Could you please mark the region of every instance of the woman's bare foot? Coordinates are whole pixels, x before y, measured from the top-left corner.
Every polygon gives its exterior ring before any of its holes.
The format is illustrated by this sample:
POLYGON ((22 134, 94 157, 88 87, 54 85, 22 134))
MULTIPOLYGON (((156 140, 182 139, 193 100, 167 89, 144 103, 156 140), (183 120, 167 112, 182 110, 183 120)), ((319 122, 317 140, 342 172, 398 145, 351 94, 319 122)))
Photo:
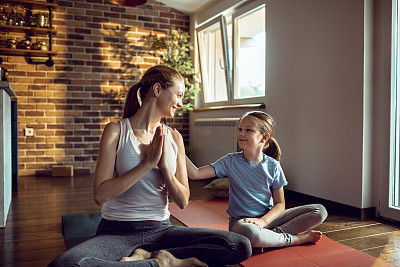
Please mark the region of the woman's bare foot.
POLYGON ((128 257, 124 257, 119 260, 121 261, 131 261, 144 260, 149 259, 152 257, 152 253, 140 248, 136 248, 133 253, 128 257))
POLYGON ((191 266, 198 267, 205 267, 209 266, 206 263, 202 262, 196 258, 192 257, 193 258, 181 259, 175 258, 170 252, 163 250, 159 250, 161 251, 154 252, 154 257, 160 266, 161 267, 165 267, 163 266, 170 267, 193 267, 191 266))
POLYGON ((292 245, 300 245, 306 243, 315 243, 321 240, 322 236, 322 233, 318 231, 315 231, 311 230, 307 232, 306 233, 297 235, 293 235, 294 239, 292 243, 292 245))

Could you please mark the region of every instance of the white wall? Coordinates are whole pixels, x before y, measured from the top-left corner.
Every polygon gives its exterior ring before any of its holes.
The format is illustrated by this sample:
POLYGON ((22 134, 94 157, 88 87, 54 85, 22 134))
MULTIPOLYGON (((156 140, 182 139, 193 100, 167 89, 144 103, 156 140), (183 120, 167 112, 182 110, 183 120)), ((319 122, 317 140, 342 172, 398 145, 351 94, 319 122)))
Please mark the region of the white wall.
POLYGON ((361 208, 362 190, 363 115, 364 11, 364 0, 332 0, 328 1, 310 0, 285 0, 283 1, 267 1, 267 65, 266 100, 267 112, 273 114, 277 122, 277 137, 282 147, 283 153, 282 163, 289 180, 288 189, 361 208))
MULTIPOLYGON (((282 165, 289 182, 288 189, 360 208, 371 207, 370 172, 363 172, 363 157, 370 156, 364 154, 363 143, 363 113, 370 111, 370 107, 364 105, 364 0, 266 0, 267 60, 265 110, 275 118, 277 126, 276 137, 282 148, 282 165)), ((215 13, 211 8, 195 16, 204 18, 204 12, 215 13)), ((203 116, 215 117, 212 111, 206 111, 203 116)), ((229 117, 232 111, 224 111, 222 115, 229 117)), ((202 114, 194 112, 196 118, 202 114)))

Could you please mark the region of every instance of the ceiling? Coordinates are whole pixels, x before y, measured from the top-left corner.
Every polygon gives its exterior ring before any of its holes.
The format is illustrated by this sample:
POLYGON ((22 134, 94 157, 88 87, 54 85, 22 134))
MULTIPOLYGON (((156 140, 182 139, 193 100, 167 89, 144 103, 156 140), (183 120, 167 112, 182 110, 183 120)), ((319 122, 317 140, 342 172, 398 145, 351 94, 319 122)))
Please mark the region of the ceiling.
POLYGON ((202 10, 203 9, 211 5, 211 4, 219 2, 221 0, 157 0, 157 1, 162 3, 177 10, 189 15, 202 10))

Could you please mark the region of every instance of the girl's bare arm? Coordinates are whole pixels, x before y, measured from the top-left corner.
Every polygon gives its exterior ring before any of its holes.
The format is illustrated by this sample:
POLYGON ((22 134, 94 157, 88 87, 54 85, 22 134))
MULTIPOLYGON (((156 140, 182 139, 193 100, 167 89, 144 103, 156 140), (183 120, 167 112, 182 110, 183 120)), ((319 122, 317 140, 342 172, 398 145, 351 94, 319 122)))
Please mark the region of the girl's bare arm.
POLYGON ((261 218, 264 222, 266 226, 279 217, 285 210, 285 205, 284 190, 282 186, 281 188, 272 190, 273 195, 273 199, 274 205, 268 213, 261 218))
POLYGON ((282 186, 281 188, 272 190, 273 196, 274 206, 269 210, 267 214, 266 214, 260 218, 244 218, 244 222, 252 223, 260 227, 261 228, 263 228, 267 226, 273 221, 279 217, 285 210, 285 204, 284 191, 282 186))
POLYGON ((214 168, 210 165, 204 166, 199 168, 193 164, 187 156, 186 157, 186 166, 188 175, 190 179, 195 180, 199 180, 215 177, 216 175, 214 168))

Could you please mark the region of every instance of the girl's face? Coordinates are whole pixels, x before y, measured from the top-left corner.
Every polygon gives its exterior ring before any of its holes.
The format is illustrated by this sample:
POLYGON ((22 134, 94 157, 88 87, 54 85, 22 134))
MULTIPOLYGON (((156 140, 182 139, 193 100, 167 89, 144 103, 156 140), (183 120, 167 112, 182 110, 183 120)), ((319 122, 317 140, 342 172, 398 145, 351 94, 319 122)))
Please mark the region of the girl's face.
POLYGON ((160 102, 160 108, 162 111, 164 116, 172 118, 174 115, 177 109, 182 106, 182 101, 184 94, 185 86, 183 82, 180 78, 175 78, 172 85, 167 89, 161 89, 160 102))
POLYGON ((240 148, 244 150, 249 149, 264 148, 264 146, 267 140, 268 140, 268 136, 265 136, 261 134, 259 126, 255 118, 254 118, 250 116, 246 116, 241 120, 238 131, 237 138, 238 143, 240 148))

